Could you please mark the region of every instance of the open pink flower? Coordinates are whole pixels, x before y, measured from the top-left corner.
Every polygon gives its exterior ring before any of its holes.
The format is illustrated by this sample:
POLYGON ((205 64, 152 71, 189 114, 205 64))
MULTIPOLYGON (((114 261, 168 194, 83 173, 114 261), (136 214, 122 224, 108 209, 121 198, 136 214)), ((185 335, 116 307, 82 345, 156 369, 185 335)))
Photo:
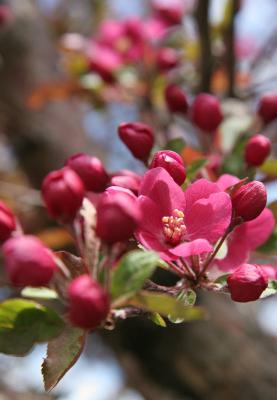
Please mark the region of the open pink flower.
MULTIPOLYGON (((220 260, 216 260, 216 264, 219 269, 223 271, 233 272, 238 266, 245 263, 249 260, 250 252, 260 246, 268 239, 274 228, 275 222, 272 212, 266 207, 259 216, 253 220, 242 224, 235 228, 233 232, 229 236, 227 240, 227 252, 226 257, 220 260)), ((239 179, 231 175, 226 174, 221 176, 217 182, 217 185, 223 190, 237 183, 239 179)))
POLYGON ((213 251, 213 245, 221 237, 230 223, 232 210, 230 196, 226 193, 222 192, 216 184, 203 179, 201 179, 190 185, 185 193, 174 181, 164 168, 154 168, 147 172, 143 178, 138 200, 142 211, 143 220, 136 232, 136 236, 138 240, 145 248, 157 251, 163 259, 167 261, 176 259, 179 257, 188 257, 213 251))

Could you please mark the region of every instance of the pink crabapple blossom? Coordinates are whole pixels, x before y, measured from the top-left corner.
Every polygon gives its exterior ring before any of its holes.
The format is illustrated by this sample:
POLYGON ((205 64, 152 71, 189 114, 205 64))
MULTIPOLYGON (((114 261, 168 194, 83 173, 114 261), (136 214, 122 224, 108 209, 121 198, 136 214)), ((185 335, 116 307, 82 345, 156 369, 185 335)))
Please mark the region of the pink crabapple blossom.
POLYGON ((143 218, 135 234, 137 239, 145 248, 157 251, 165 261, 174 260, 180 257, 186 258, 195 255, 201 255, 207 253, 212 252, 213 246, 224 233, 230 224, 232 211, 231 200, 228 194, 222 191, 216 184, 203 179, 198 180, 189 186, 185 192, 175 182, 165 169, 161 168, 153 168, 144 175, 138 198, 143 218))

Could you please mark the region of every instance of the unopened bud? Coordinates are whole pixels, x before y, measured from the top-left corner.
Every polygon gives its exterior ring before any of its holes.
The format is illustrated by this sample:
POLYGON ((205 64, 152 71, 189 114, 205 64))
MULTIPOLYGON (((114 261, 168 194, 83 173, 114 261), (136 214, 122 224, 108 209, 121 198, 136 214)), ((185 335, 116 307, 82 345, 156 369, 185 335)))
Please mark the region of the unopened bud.
POLYGON ((243 264, 238 268, 229 276, 227 280, 228 288, 230 292, 232 300, 239 302, 247 302, 257 300, 261 295, 263 291, 267 288, 268 282, 268 277, 266 273, 259 265, 243 264))
POLYGON ((277 93, 271 93, 263 96, 260 100, 258 107, 258 113, 266 124, 277 118, 277 93))
POLYGON ((222 114, 219 100, 215 96, 205 93, 201 93, 196 97, 192 106, 192 120, 198 127, 204 131, 208 132, 212 132, 216 130, 220 124, 223 118, 222 114))
POLYGON ((106 189, 109 179, 109 177, 102 163, 99 159, 95 157, 91 157, 89 154, 79 153, 74 155, 67 159, 66 164, 68 166, 76 172, 84 183, 86 190, 96 192, 102 192, 106 189))
POLYGON ((63 222, 69 222, 74 219, 79 208, 81 207, 84 195, 84 186, 79 176, 70 167, 64 167, 64 168, 49 173, 45 178, 42 185, 42 195, 49 214, 53 217, 63 222))
POLYGON ((165 93, 165 100, 168 108, 170 112, 177 113, 186 114, 188 108, 188 104, 187 97, 185 93, 179 86, 173 84, 166 86, 165 93))
POLYGON ((107 294, 97 281, 93 280, 89 275, 81 275, 73 280, 70 285, 68 290, 69 300, 69 317, 72 324, 84 329, 96 329, 106 317, 109 311, 109 299, 107 294))
POLYGON ((259 166, 263 164, 266 159, 269 155, 271 150, 271 141, 266 137, 262 135, 258 134, 259 135, 254 135, 247 143, 245 149, 245 160, 249 166, 259 166))
POLYGON ((111 179, 111 182, 110 182, 112 186, 117 186, 131 190, 133 193, 137 194, 139 190, 141 183, 142 177, 132 171, 126 170, 122 170, 117 172, 116 172, 111 179))
POLYGON ((52 252, 46 247, 43 244, 40 240, 33 236, 29 235, 22 235, 7 240, 3 246, 3 250, 5 269, 11 283, 15 286, 44 286, 48 284, 52 277, 56 268, 56 266, 52 252))
POLYGON ((154 11, 157 15, 157 16, 161 18, 169 25, 181 24, 185 9, 185 2, 182 0, 153 0, 152 4, 153 4, 154 11))
POLYGON ((12 232, 16 230, 16 219, 12 211, 7 207, 5 203, 1 202, 0 203, 0 243, 2 243, 6 240, 11 236, 12 232))
POLYGON ((118 133, 120 138, 129 149, 135 158, 145 161, 148 159, 154 143, 154 137, 152 129, 147 125, 143 123, 137 122, 129 123, 121 123, 118 128, 118 133))
POLYGON ((121 241, 124 241, 131 237, 137 226, 141 218, 141 213, 137 199, 132 193, 126 189, 122 188, 111 187, 104 192, 97 207, 97 218, 96 233, 102 240, 110 244, 121 241))
POLYGON ((171 176, 178 185, 182 185, 186 178, 186 172, 183 161, 182 157, 174 151, 167 150, 163 150, 165 151, 160 151, 155 153, 152 161, 149 168, 154 168, 161 167, 165 169, 171 176))
POLYGON ((232 194, 232 202, 236 217, 241 217, 245 221, 250 221, 258 217, 264 209, 266 205, 267 197, 266 189, 262 182, 257 181, 253 181, 249 183, 242 186, 232 194))
POLYGON ((157 64, 158 68, 162 71, 167 71, 177 66, 180 60, 180 58, 179 54, 175 49, 171 48, 161 48, 157 54, 157 64))

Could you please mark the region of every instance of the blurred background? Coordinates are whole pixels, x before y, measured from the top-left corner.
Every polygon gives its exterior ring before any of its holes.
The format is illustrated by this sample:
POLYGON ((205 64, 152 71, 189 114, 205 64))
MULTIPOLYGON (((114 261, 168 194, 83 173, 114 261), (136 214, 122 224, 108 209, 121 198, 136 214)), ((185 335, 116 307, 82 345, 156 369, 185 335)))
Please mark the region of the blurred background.
MULTIPOLYGON (((39 188, 45 173, 62 166, 65 159, 73 153, 84 151, 103 159, 109 172, 126 168, 140 172, 144 170, 118 139, 116 131, 119 122, 141 120, 154 126, 158 145, 162 145, 169 139, 182 136, 189 147, 183 158, 189 163, 197 152, 201 155, 213 151, 223 158, 222 171, 241 175, 241 164, 234 151, 242 135, 262 131, 273 141, 273 160, 277 151, 277 119, 264 127, 255 114, 258 100, 264 93, 277 92, 277 0, 183 0, 183 14, 176 25, 164 26, 154 13, 151 0, 1 0, 0 8, 0 198, 5 200, 18 215, 27 233, 34 233, 55 250, 70 247, 69 236, 48 218, 41 202, 39 188), (164 89, 168 81, 181 84, 191 100, 199 92, 211 92, 221 99, 225 118, 212 149, 196 131, 188 119, 167 114, 163 97, 164 89), (112 52, 116 48, 121 54, 120 61, 110 54, 99 53, 99 43, 106 40, 112 52), (131 20, 128 37, 118 37, 119 22, 131 20), (115 70, 115 78, 111 76, 109 68, 115 70)), ((251 399, 276 400, 277 394, 277 300, 274 296, 253 304, 238 305, 227 298, 210 294, 200 296, 209 311, 210 320, 181 325, 173 325, 166 329, 155 326, 150 321, 137 319, 121 322, 114 331, 91 334, 81 358, 53 392, 45 395, 40 368, 47 346, 39 345, 25 358, 0 356, 0 400, 35 399, 88 400, 208 400, 251 399)), ((276 176, 276 162, 269 172, 260 170, 257 177, 266 177, 270 204, 277 201, 276 176)), ((263 254, 262 262, 277 265, 277 244, 263 254)), ((7 288, 0 288, 0 297, 5 298, 9 293, 7 288)), ((163 0, 167 6, 173 0, 163 0)))

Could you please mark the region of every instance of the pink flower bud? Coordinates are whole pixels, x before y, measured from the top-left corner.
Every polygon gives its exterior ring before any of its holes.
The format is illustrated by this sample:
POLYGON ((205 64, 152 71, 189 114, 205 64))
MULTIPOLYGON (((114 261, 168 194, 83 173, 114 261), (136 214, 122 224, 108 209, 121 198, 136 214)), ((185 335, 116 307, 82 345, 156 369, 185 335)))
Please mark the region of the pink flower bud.
POLYGON ((75 217, 77 212, 81 206, 84 195, 84 186, 79 176, 70 167, 64 167, 64 168, 49 173, 45 178, 42 185, 42 195, 49 214, 53 217, 63 222, 71 222, 75 217))
POLYGON ((271 93, 263 96, 260 100, 258 107, 258 113, 264 121, 266 123, 268 123, 277 118, 277 93, 271 93))
POLYGON ((68 290, 69 300, 69 317, 72 324, 81 328, 88 329, 94 329, 98 327, 103 320, 107 317, 109 310, 109 299, 107 294, 97 281, 95 281, 88 275, 81 275, 73 280, 70 285, 68 290))
POLYGON ((232 300, 239 302, 245 302, 257 300, 265 289, 267 288, 268 282, 268 277, 266 273, 258 265, 244 264, 239 267, 229 276, 227 280, 228 288, 230 292, 232 300))
POLYGON ((254 219, 259 216, 264 209, 266 205, 267 197, 266 189, 262 182, 257 181, 253 181, 249 183, 242 186, 232 194, 232 200, 233 208, 237 217, 241 217, 245 221, 250 221, 254 219))
POLYGON ((102 192, 106 189, 109 179, 109 177, 101 161, 97 158, 84 153, 79 153, 74 155, 67 159, 66 164, 68 166, 76 172, 84 183, 86 190, 96 192, 102 192))
POLYGON ((113 83, 115 80, 115 75, 117 71, 121 68, 123 61, 119 54, 110 48, 106 46, 102 46, 94 43, 89 50, 88 58, 90 69, 95 72, 99 74, 104 81, 108 83, 113 83))
POLYGON ((154 10, 158 16, 164 20, 170 25, 180 24, 182 22, 182 18, 185 10, 184 4, 185 5, 183 0, 153 0, 153 6, 154 10))
POLYGON ((182 185, 186 178, 186 172, 183 161, 182 157, 174 151, 166 150, 163 151, 159 151, 155 153, 152 161, 150 165, 151 170, 153 168, 161 167, 165 169, 171 176, 178 185, 182 185))
POLYGON ((153 146, 154 142, 154 137, 152 129, 147 125, 143 123, 137 122, 129 123, 121 123, 118 128, 118 133, 120 138, 129 149, 135 158, 137 158, 143 161, 147 161, 153 146))
POLYGON ((171 48, 161 48, 157 54, 157 64, 158 68, 162 71, 167 71, 177 66, 180 60, 179 54, 175 49, 171 48))
POLYGON ((259 166, 263 164, 265 160, 269 155, 271 150, 271 141, 266 137, 262 135, 258 134, 256 135, 255 135, 250 139, 248 141, 245 148, 245 160, 249 166, 259 166))
POLYGON ((212 132, 216 130, 222 121, 223 117, 221 110, 220 103, 216 97, 208 94, 202 93, 196 97, 192 106, 192 119, 195 124, 201 129, 207 132, 212 132))
POLYGON ((0 243, 2 243, 6 240, 11 236, 12 232, 16 230, 16 219, 12 211, 2 202, 0 202, 0 243))
POLYGON ((188 108, 188 104, 187 97, 183 90, 178 86, 173 84, 166 86, 165 93, 165 100, 168 108, 171 112, 175 113, 179 113, 186 114, 188 108))
POLYGON ((96 233, 102 240, 110 244, 121 241, 124 241, 131 237, 141 218, 141 212, 136 197, 126 189, 122 188, 111 187, 104 192, 97 208, 97 218, 96 233))
POLYGON ((8 239, 3 246, 3 250, 5 269, 11 283, 15 286, 44 286, 48 284, 51 279, 56 268, 56 266, 52 252, 46 247, 43 244, 40 240, 33 236, 29 235, 24 235, 8 239))
POLYGON ((137 194, 139 190, 142 178, 140 176, 133 172, 128 170, 122 170, 115 173, 110 182, 112 186, 117 186, 128 189, 137 194))

